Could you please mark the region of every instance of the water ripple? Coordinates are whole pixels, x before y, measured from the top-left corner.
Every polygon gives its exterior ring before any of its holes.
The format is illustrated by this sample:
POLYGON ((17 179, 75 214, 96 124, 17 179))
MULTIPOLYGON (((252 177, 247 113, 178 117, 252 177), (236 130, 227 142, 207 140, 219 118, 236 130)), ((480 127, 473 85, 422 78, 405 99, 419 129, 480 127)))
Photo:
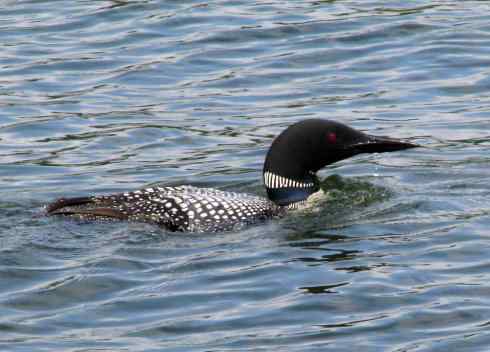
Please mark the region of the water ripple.
POLYGON ((0 177, 3 186, 0 219, 0 349, 11 351, 38 350, 179 351, 226 350, 350 351, 355 347, 364 351, 485 350, 487 342, 489 284, 486 246, 490 209, 488 205, 488 78, 490 30, 487 3, 480 1, 393 1, 290 1, 238 2, 179 1, 10 2, 0 17, 0 177), (260 179, 263 157, 272 139, 288 124, 307 117, 336 119, 373 134, 405 137, 425 147, 401 153, 362 156, 332 165, 321 172, 327 195, 306 212, 238 232, 212 235, 172 234, 149 224, 78 224, 41 217, 45 201, 60 196, 115 192, 147 185, 188 183, 264 195, 260 179))

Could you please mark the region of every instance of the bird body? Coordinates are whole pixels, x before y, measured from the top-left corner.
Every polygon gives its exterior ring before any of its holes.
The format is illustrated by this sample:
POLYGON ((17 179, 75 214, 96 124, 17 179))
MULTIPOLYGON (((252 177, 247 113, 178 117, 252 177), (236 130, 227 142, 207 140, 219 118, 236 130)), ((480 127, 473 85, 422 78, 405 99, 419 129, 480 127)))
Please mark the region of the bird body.
POLYGON ((191 186, 180 186, 176 187, 154 187, 112 195, 65 199, 61 198, 48 207, 47 212, 51 215, 66 215, 84 220, 123 220, 154 223, 173 231, 200 232, 214 232, 230 230, 271 218, 283 215, 287 207, 278 206, 265 198, 244 193, 228 192, 210 188, 202 188, 191 186))
POLYGON ((271 218, 284 216, 289 209, 297 208, 306 202, 309 197, 320 189, 316 173, 320 168, 340 160, 362 153, 394 151, 416 147, 415 144, 390 138, 371 136, 334 121, 315 119, 301 121, 290 126, 274 140, 265 160, 263 172, 263 179, 268 198, 245 194, 191 186, 165 187, 153 187, 118 194, 75 198, 60 198, 46 207, 46 215, 59 215, 84 220, 122 220, 155 223, 171 231, 202 232, 214 232, 231 230, 271 218))

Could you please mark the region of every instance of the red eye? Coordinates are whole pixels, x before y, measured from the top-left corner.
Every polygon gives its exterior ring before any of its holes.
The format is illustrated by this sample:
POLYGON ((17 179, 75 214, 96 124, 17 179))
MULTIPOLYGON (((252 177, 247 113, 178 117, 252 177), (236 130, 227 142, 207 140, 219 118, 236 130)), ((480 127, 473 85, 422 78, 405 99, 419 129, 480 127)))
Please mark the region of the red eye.
POLYGON ((327 139, 329 143, 335 144, 337 140, 337 137, 335 133, 331 132, 327 134, 327 139))

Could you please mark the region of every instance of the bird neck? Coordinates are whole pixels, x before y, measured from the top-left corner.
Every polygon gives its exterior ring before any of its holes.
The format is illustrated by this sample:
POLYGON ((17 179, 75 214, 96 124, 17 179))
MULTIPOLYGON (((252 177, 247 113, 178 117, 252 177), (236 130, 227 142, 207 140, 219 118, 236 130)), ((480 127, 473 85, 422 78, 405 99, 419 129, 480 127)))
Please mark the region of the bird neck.
POLYGON ((319 190, 319 181, 316 175, 312 172, 307 172, 297 176, 283 174, 266 169, 264 169, 263 178, 267 193, 269 199, 276 204, 282 206, 287 206, 299 202, 304 201, 311 195, 319 190))

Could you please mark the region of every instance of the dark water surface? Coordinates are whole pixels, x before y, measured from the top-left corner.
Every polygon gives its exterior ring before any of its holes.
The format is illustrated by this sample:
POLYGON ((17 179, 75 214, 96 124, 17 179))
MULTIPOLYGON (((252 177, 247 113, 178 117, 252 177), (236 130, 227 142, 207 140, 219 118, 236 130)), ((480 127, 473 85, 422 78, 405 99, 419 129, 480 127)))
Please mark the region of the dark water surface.
POLYGON ((490 3, 481 1, 272 1, 265 2, 237 1, 6 1, 0 11, 0 351, 482 351, 490 345, 490 156, 490 3), (313 117, 335 119, 370 133, 408 138, 426 147, 390 154, 365 155, 327 167, 320 175, 341 175, 327 181, 333 192, 312 210, 238 232, 209 235, 173 234, 146 224, 78 224, 39 216, 45 203, 57 197, 122 191, 154 184, 192 184, 263 194, 260 177, 264 155, 273 137, 291 122, 313 117))

